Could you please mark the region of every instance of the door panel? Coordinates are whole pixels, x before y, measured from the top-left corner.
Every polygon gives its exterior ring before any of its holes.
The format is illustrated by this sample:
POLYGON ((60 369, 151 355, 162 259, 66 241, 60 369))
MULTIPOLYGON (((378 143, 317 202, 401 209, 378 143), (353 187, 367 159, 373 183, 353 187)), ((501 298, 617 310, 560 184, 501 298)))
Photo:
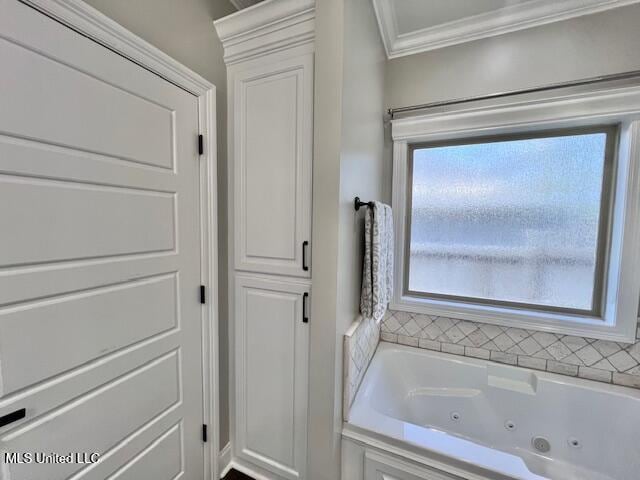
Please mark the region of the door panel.
POLYGON ((273 280, 236 275, 236 399, 237 403, 236 422, 237 452, 243 457, 283 477, 292 479, 303 478, 306 463, 308 336, 308 326, 303 321, 303 294, 308 291, 308 285, 294 282, 273 280))
POLYGON ((246 255, 250 257, 288 259, 295 259, 296 247, 295 243, 296 197, 296 124, 299 74, 287 72, 283 74, 269 76, 265 79, 255 80, 244 84, 246 116, 244 120, 246 138, 244 156, 245 163, 244 170, 245 194, 243 199, 246 205, 246 255), (266 198, 262 196, 268 190, 272 193, 266 198), (269 229, 270 224, 278 227, 269 229))
POLYGON ((25 407, 27 417, 0 429, 0 451, 100 453, 97 464, 2 464, 0 470, 8 479, 117 478, 180 478, 194 480, 203 478, 201 308, 198 297, 200 273, 198 105, 196 97, 15 0, 0 0, 0 58, 5 74, 0 76, 0 359, 0 416, 25 407))
POLYGON ((384 454, 368 451, 365 453, 364 466, 364 480, 463 480, 462 478, 448 474, 438 470, 408 462, 384 454))
POLYGON ((309 54, 274 63, 265 58, 263 66, 234 73, 235 111, 235 167, 236 269, 258 272, 310 277, 310 271, 303 268, 302 242, 310 240, 312 129, 312 98, 313 56, 309 54))
POLYGON ((1 65, 12 65, 12 75, 0 75, 0 89, 6 92, 9 88, 14 94, 3 98, 3 107, 12 112, 11 117, 0 118, 0 131, 21 137, 36 138, 41 142, 109 156, 115 158, 173 169, 174 114, 171 108, 148 99, 142 94, 125 91, 126 85, 113 85, 106 79, 90 76, 83 65, 70 65, 57 62, 23 44, 3 43, 0 53, 1 65), (33 115, 33 110, 25 108, 24 99, 28 99, 31 104, 39 106, 38 115, 33 115), (129 119, 131 123, 112 121, 120 117, 129 119), (131 124, 144 125, 145 128, 130 129, 131 124))
POLYGON ((0 264, 10 266, 118 255, 173 250, 175 246, 175 199, 174 194, 94 185, 11 176, 0 177, 0 222, 13 235, 5 235, 0 242, 0 264))
POLYGON ((0 316, 0 361, 3 377, 3 394, 7 394, 77 367, 87 362, 177 327, 177 280, 174 274, 73 294, 5 310, 0 316), (58 347, 63 344, 67 346, 64 351, 58 347))
MULTIPOLYGON (((26 452, 58 452, 62 454, 69 452, 106 452, 111 448, 179 401, 178 352, 171 353, 120 378, 113 380, 95 391, 91 392, 60 409, 49 412, 38 420, 3 438, 3 443, 9 445, 11 451, 26 452)), ((81 469, 82 465, 71 463, 47 465, 23 464, 10 466, 11 478, 37 480, 62 480, 81 469)))
POLYGON ((132 480, 147 479, 167 480, 174 479, 180 472, 180 454, 179 456, 181 441, 180 439, 181 433, 180 425, 176 425, 158 439, 121 470, 107 479, 110 480, 132 480))

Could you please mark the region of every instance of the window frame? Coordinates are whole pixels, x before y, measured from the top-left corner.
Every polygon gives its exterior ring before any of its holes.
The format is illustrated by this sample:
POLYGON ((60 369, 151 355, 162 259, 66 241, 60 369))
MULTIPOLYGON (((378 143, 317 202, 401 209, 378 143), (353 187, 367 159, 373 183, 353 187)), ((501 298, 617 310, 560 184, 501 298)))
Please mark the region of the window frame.
POLYGON ((603 170, 596 251, 596 264, 594 273, 592 306, 590 310, 516 302, 415 291, 409 289, 410 265, 410 254, 404 255, 403 295, 415 297, 443 299, 461 302, 501 306, 513 308, 567 313, 590 316, 596 318, 602 315, 602 310, 606 293, 606 283, 604 279, 606 275, 609 253, 612 200, 615 187, 613 176, 615 172, 619 131, 619 125, 606 124, 580 127, 559 128, 529 132, 483 136, 426 142, 408 143, 407 162, 406 207, 404 241, 405 241, 404 252, 410 252, 412 217, 412 203, 414 152, 419 149, 493 143, 543 138, 584 135, 603 132, 606 136, 606 141, 603 162, 603 170))
POLYGON ((568 89, 496 100, 492 102, 482 101, 446 108, 423 115, 392 119, 393 157, 393 206, 395 228, 394 293, 390 308, 403 311, 464 319, 478 322, 623 342, 633 342, 636 338, 640 292, 640 132, 640 86, 617 82, 588 88, 568 89), (586 130, 605 127, 617 130, 615 140, 613 165, 610 174, 612 181, 608 208, 611 221, 601 223, 600 228, 610 225, 606 234, 599 232, 599 242, 607 239, 602 269, 602 307, 600 312, 564 311, 501 304, 497 302, 479 302, 473 299, 424 297, 408 291, 409 222, 408 199, 410 195, 409 173, 411 146, 442 143, 450 145, 454 142, 469 143, 483 139, 522 135, 527 139, 557 131, 586 130))

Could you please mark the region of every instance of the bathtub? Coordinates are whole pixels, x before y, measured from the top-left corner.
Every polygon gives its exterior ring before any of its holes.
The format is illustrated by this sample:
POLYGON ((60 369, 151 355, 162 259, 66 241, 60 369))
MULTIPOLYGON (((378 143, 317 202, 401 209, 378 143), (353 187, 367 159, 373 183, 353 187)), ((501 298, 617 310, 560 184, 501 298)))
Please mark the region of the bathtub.
POLYGON ((382 342, 379 346, 351 408, 345 428, 389 442, 397 449, 404 446, 416 454, 455 466, 457 475, 466 470, 477 472, 467 478, 542 480, 640 480, 640 391, 473 359, 382 342))

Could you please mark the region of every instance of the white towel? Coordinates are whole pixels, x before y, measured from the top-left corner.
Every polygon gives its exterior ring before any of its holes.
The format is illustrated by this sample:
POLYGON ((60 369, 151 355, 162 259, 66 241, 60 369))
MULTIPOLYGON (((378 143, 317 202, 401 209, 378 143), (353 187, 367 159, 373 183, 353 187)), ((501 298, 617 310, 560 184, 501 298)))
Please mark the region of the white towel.
POLYGON ((393 286, 393 240, 394 236, 392 212, 391 207, 380 202, 374 202, 373 208, 367 208, 365 219, 365 249, 363 265, 363 272, 360 311, 365 318, 372 318, 379 322, 385 313, 392 296, 393 286))

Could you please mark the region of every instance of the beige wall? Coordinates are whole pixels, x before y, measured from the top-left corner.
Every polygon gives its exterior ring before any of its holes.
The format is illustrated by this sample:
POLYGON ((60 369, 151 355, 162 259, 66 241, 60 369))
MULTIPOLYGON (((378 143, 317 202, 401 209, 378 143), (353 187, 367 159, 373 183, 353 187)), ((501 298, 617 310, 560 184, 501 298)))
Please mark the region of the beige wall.
MULTIPOLYGON (((212 23, 212 21, 236 11, 228 0, 84 0, 89 4, 137 35, 144 39, 205 78, 216 86, 217 116, 218 127, 217 136, 218 146, 219 258, 220 299, 227 299, 227 241, 226 228, 227 210, 226 195, 227 189, 226 132, 226 70, 223 60, 223 50, 212 23)), ((229 438, 228 407, 228 342, 227 301, 220 301, 219 313, 220 321, 220 361, 221 416, 220 448, 224 447, 229 438)))
POLYGON ((337 379, 336 360, 336 322, 338 247, 338 212, 340 189, 340 157, 344 28, 344 0, 323 0, 316 3, 314 101, 313 215, 312 224, 312 269, 313 283, 311 300, 309 394, 308 478, 315 480, 334 480, 339 478, 340 437, 337 433, 336 398, 337 379))
POLYGON ((640 69, 640 5, 633 5, 596 14, 585 16, 534 28, 391 60, 388 63, 385 104, 389 107, 399 107, 447 99, 464 97, 531 87, 618 72, 640 69))
POLYGON ((379 35, 375 16, 369 0, 351 0, 346 3, 342 106, 342 118, 340 176, 338 285, 337 312, 338 332, 341 337, 358 315, 361 283, 364 208, 357 213, 353 206, 354 197, 358 196, 364 201, 381 200, 383 196, 383 176, 385 169, 384 146, 384 83, 386 56, 379 35))
POLYGON ((353 208, 353 199, 357 195, 365 199, 378 199, 382 197, 384 153, 383 118, 384 76, 385 58, 370 0, 323 0, 316 3, 316 50, 314 159, 313 264, 313 291, 311 333, 309 472, 309 478, 315 480, 334 480, 339 478, 340 436, 342 421, 342 336, 359 314, 359 297, 362 262, 362 211, 357 215, 353 208))

